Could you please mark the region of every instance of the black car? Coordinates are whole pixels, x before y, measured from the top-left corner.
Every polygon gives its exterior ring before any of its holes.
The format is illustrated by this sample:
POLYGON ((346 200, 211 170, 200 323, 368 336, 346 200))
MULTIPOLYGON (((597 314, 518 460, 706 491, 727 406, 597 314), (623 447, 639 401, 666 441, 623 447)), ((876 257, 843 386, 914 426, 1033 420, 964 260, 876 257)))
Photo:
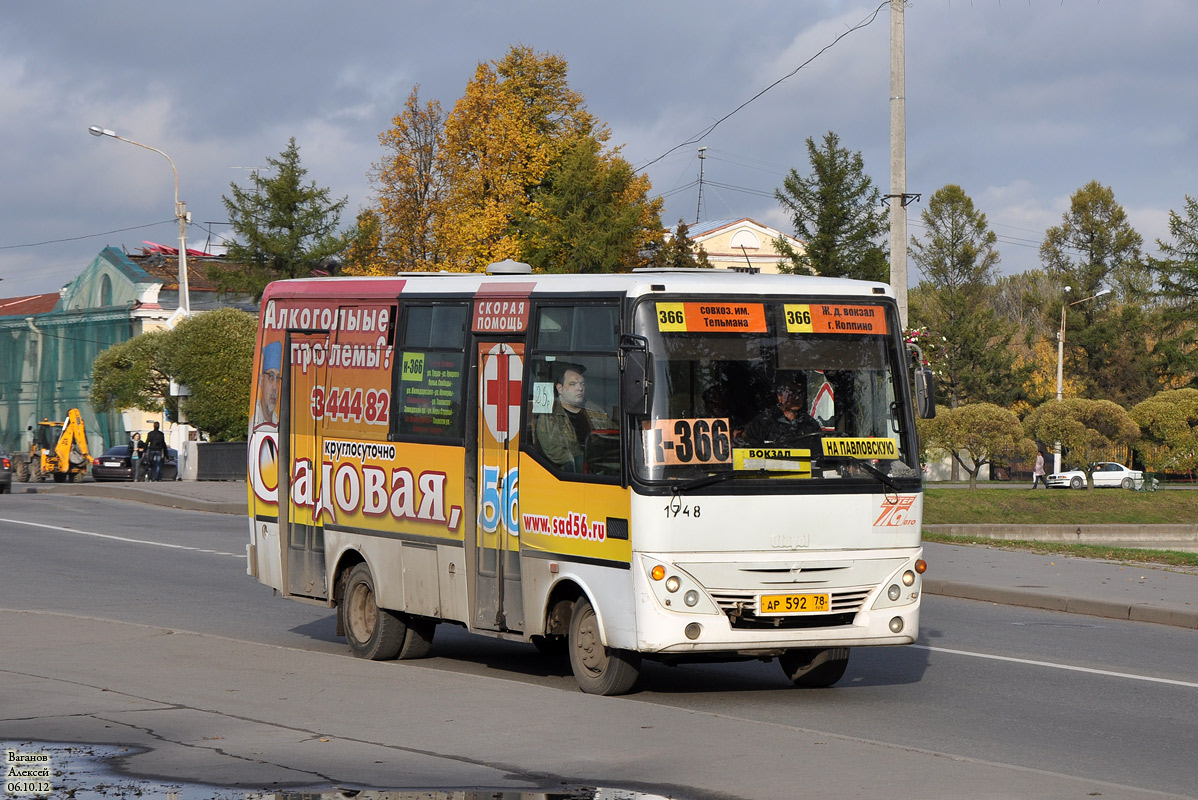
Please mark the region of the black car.
MULTIPOLYGON (((94 481, 129 481, 134 480, 132 461, 130 457, 131 445, 117 445, 110 448, 93 460, 91 473, 94 481)), ((168 447, 166 458, 162 465, 161 480, 172 481, 177 480, 177 450, 168 447)), ((140 460, 142 473, 141 478, 146 479, 145 470, 146 466, 144 458, 140 460)))
POLYGON ((13 462, 12 458, 0 446, 0 493, 11 493, 13 462))

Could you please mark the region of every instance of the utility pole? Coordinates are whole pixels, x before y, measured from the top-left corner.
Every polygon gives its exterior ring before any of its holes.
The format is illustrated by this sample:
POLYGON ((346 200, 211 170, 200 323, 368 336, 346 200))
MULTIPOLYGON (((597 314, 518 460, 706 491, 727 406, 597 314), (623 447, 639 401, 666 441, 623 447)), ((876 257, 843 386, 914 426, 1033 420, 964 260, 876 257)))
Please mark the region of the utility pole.
MULTIPOLYGON (((891 175, 889 200, 890 208, 890 282, 895 292, 902 326, 906 328, 908 321, 907 234, 906 207, 909 201, 906 190, 905 137, 905 89, 904 0, 891 0, 890 132, 890 155, 891 175)), ((917 194, 909 199, 919 199, 917 194)))
POLYGON ((698 185, 698 197, 695 222, 696 224, 699 222, 702 199, 703 177, 703 171, 706 147, 698 147, 698 157, 700 161, 700 171, 698 185))

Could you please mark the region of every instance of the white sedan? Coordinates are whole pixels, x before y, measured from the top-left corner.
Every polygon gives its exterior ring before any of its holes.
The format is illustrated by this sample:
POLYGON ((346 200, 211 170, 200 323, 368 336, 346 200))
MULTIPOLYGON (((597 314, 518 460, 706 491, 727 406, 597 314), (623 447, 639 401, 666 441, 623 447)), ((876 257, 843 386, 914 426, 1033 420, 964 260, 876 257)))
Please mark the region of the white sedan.
MULTIPOLYGON (((1095 488, 1116 487, 1130 489, 1141 485, 1144 479, 1143 471, 1133 470, 1114 462, 1099 462, 1094 466, 1093 478, 1095 488)), ((1086 476, 1083 470, 1071 470, 1048 475, 1046 480, 1049 488, 1068 488, 1081 489, 1086 487, 1086 476)))

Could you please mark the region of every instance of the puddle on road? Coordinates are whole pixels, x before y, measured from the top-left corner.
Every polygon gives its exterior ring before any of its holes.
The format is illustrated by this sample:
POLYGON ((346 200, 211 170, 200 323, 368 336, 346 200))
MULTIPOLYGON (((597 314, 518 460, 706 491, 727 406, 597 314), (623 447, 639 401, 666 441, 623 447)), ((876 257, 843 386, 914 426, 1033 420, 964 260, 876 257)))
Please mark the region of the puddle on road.
POLYGON ((203 784, 143 779, 121 774, 114 766, 114 760, 143 752, 140 748, 22 741, 0 741, 0 749, 4 756, 5 789, 2 798, 66 798, 70 800, 683 800, 677 795, 664 796, 628 790, 581 786, 570 786, 541 791, 526 790, 514 791, 477 789, 435 790, 365 790, 315 786, 300 790, 270 790, 246 788, 228 788, 203 784))

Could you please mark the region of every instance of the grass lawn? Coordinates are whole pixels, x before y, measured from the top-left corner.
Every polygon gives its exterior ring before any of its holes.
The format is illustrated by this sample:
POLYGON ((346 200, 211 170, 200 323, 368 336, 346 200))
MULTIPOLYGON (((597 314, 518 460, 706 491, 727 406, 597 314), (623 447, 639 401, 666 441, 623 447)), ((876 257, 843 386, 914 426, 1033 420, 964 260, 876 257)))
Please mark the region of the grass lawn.
MULTIPOLYGON (((984 523, 1039 524, 1198 524, 1198 490, 1170 490, 1147 493, 1116 489, 1103 489, 1095 491, 993 488, 980 487, 976 490, 930 488, 925 491, 924 524, 979 524, 984 523)), ((976 539, 932 534, 925 530, 923 538, 927 541, 955 544, 974 544, 1128 562, 1148 562, 1198 569, 1198 554, 1193 553, 1110 547, 1106 546, 1007 540, 976 539)))
POLYGON ((1019 489, 997 488, 959 489, 929 488, 925 492, 924 519, 925 524, 970 524, 993 523, 1024 524, 1198 524, 1198 490, 1166 490, 1154 492, 1138 492, 1120 489, 1072 490, 1019 489))

